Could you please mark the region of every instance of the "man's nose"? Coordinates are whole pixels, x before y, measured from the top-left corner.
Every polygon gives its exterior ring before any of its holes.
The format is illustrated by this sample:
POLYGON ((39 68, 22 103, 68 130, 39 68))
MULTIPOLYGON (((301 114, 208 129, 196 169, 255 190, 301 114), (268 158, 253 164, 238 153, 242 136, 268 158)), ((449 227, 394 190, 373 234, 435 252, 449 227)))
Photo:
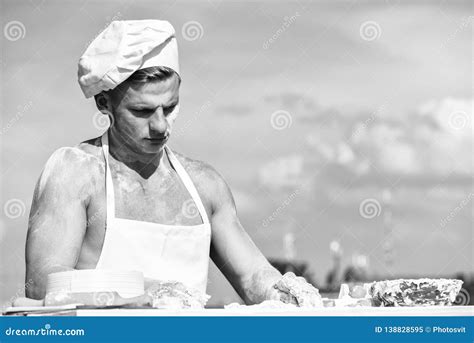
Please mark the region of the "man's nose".
POLYGON ((158 107, 154 114, 150 117, 149 126, 150 131, 156 133, 163 135, 165 134, 168 128, 168 123, 163 112, 163 111, 162 107, 158 107))

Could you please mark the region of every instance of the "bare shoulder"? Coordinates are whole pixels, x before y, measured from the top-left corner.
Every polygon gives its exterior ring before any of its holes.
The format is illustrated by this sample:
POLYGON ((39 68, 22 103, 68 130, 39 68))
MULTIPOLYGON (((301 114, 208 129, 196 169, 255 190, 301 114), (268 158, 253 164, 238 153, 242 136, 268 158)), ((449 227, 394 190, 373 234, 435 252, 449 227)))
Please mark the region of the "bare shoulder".
POLYGON ((220 205, 229 203, 234 206, 234 201, 229 187, 223 176, 212 166, 209 163, 187 157, 173 150, 173 152, 177 158, 189 175, 197 189, 203 201, 211 205, 213 211, 220 205))
POLYGON ((56 186, 66 187, 60 190, 69 190, 75 192, 85 190, 87 186, 95 179, 95 176, 100 176, 104 171, 104 163, 101 156, 100 140, 98 144, 97 139, 93 139, 79 143, 73 147, 62 147, 54 151, 48 159, 45 165, 39 180, 36 191, 41 194, 48 186, 54 189, 59 189, 56 186))
POLYGON ((180 153, 175 151, 173 151, 174 154, 178 159, 193 180, 199 183, 203 183, 205 186, 209 187, 213 186, 216 182, 220 182, 224 181, 223 177, 217 172, 215 168, 208 163, 198 160, 187 157, 180 153))

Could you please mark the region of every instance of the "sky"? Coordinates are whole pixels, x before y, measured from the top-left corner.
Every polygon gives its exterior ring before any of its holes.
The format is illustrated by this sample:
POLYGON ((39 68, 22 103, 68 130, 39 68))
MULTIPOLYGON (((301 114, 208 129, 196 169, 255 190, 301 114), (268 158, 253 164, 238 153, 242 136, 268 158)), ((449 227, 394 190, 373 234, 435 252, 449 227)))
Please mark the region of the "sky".
MULTIPOLYGON (((141 19, 166 19, 174 25, 179 45, 182 83, 180 93, 181 108, 169 146, 186 156, 208 162, 223 175, 232 190, 242 224, 267 257, 283 258, 285 234, 293 236, 297 259, 308 263, 318 282, 323 283, 331 262, 329 244, 334 240, 341 242, 346 265, 357 254, 367 255, 371 274, 388 278, 407 275, 440 276, 473 272, 472 102, 472 69, 473 13, 471 1, 276 1, 159 1, 2 1, 1 8, 2 41, 1 46, 1 202, 3 209, 0 225, 2 301, 17 291, 24 279, 24 242, 34 185, 48 157, 59 147, 70 146, 101 134, 106 128, 92 101, 84 98, 77 83, 77 61, 88 45, 112 20, 141 19), (364 203, 371 205, 375 215, 365 213, 364 203)), ((209 289, 215 299, 236 300, 236 295, 216 269, 212 267, 209 289)))

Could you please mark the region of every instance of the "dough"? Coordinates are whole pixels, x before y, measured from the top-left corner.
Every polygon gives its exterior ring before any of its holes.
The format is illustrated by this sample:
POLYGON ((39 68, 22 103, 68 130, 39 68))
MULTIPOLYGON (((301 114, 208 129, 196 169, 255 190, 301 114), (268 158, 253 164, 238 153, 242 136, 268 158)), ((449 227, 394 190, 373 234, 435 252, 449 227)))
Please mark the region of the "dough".
POLYGON ((463 281, 452 279, 431 279, 425 278, 423 279, 403 279, 374 282, 370 289, 370 294, 372 295, 374 302, 378 302, 383 306, 430 306, 439 305, 437 306, 452 305, 461 288, 463 281))
POLYGON ((173 281, 161 281, 155 283, 146 290, 147 294, 153 298, 153 307, 156 308, 179 309, 188 308, 197 309, 204 308, 210 296, 189 288, 179 282, 173 281))
MULTIPOLYGON (((296 305, 300 307, 323 307, 323 303, 319 290, 310 284, 306 282, 303 278, 299 278, 293 273, 289 272, 289 273, 284 274, 282 278, 274 285, 274 288, 288 294, 296 299, 297 304, 296 305)), ((280 299, 285 302, 289 302, 289 299, 284 299, 280 299)))

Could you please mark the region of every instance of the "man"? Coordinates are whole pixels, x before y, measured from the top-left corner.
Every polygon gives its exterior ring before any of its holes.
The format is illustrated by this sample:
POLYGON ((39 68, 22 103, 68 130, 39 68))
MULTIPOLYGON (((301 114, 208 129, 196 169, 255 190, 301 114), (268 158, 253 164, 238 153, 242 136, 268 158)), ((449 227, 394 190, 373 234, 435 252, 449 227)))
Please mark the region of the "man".
MULTIPOLYGON (((101 112, 110 116, 111 126, 102 137, 83 142, 72 148, 60 148, 49 158, 36 186, 30 216, 26 250, 26 279, 33 281, 26 291, 28 297, 38 299, 45 297, 45 284, 47 275, 53 272, 77 269, 105 269, 138 270, 143 272, 149 285, 160 280, 172 280, 204 293, 206 289, 209 255, 247 304, 251 304, 274 298, 299 304, 309 299, 296 299, 292 289, 275 286, 283 276, 272 267, 251 240, 240 224, 231 192, 221 175, 206 163, 190 159, 171 151, 167 145, 179 108, 179 91, 180 81, 177 46, 174 29, 169 22, 155 20, 114 21, 93 41, 79 61, 79 83, 86 97, 95 97, 96 105, 101 112)), ((303 278, 294 278, 295 287, 309 287, 303 278)), ((320 297, 315 288, 304 297, 320 297)))

